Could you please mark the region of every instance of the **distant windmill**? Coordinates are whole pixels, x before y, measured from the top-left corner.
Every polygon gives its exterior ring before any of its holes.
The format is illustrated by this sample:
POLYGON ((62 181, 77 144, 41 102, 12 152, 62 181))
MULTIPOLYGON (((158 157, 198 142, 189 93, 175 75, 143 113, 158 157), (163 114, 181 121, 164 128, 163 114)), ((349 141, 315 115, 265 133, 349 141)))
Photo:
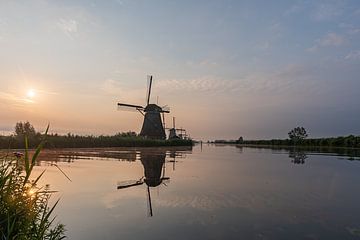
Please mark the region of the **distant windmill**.
POLYGON ((187 138, 186 131, 185 129, 180 128, 176 128, 175 123, 175 117, 173 117, 173 127, 171 128, 165 128, 169 130, 169 139, 185 139, 187 138), (176 133, 179 132, 179 134, 176 133))
POLYGON ((128 104, 122 103, 118 103, 118 107, 121 109, 134 109, 140 112, 144 117, 142 128, 139 136, 143 136, 147 138, 156 139, 166 139, 166 135, 163 123, 161 117, 160 113, 169 113, 170 111, 169 107, 165 106, 161 107, 156 104, 150 104, 150 100, 152 83, 152 76, 148 76, 148 83, 146 97, 146 105, 145 107, 137 105, 128 104))

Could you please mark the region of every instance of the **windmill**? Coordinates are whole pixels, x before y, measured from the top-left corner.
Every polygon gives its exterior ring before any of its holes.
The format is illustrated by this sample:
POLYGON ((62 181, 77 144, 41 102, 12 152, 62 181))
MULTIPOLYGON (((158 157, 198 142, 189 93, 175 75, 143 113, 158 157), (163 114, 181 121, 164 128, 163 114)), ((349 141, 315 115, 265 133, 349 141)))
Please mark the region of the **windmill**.
POLYGON ((143 136, 147 138, 154 139, 166 139, 166 135, 163 123, 160 114, 169 113, 170 111, 169 107, 165 106, 161 107, 156 104, 150 103, 151 90, 152 84, 152 77, 151 74, 148 78, 148 83, 146 97, 146 105, 145 107, 138 105, 128 104, 122 103, 118 103, 118 109, 130 109, 135 110, 141 113, 144 117, 142 128, 140 132, 140 136, 143 136))
POLYGON ((166 152, 161 152, 157 154, 151 153, 150 154, 144 153, 140 153, 140 159, 142 164, 144 168, 144 176, 139 179, 140 180, 128 181, 118 183, 117 189, 124 189, 144 184, 144 182, 147 186, 147 190, 148 212, 150 217, 154 216, 153 215, 152 204, 150 191, 150 187, 157 187, 162 184, 166 186, 166 184, 170 179, 169 177, 165 177, 165 164, 166 152))
POLYGON ((176 128, 175 125, 175 117, 173 117, 173 127, 171 128, 165 128, 169 130, 169 139, 185 139, 187 138, 186 131, 185 129, 181 128, 176 128), (179 134, 176 133, 179 132, 179 134))

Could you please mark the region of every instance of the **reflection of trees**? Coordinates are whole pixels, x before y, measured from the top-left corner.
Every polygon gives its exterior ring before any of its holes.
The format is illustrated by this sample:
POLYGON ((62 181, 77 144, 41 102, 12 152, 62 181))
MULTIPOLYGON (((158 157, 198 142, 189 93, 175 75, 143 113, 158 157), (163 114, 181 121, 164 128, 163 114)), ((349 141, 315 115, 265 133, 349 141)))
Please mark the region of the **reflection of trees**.
POLYGON ((303 151, 295 149, 291 149, 289 153, 289 158, 293 159, 290 161, 295 164, 303 164, 305 163, 305 159, 307 159, 307 154, 303 151))
POLYGON ((235 145, 237 146, 235 147, 239 149, 239 153, 243 153, 243 146, 239 145, 235 145))

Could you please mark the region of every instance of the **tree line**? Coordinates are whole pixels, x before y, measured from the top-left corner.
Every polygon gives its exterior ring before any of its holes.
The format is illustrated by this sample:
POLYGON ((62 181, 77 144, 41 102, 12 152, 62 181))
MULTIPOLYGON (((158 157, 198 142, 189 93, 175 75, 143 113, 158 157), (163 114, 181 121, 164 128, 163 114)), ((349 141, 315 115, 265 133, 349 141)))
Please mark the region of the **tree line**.
POLYGON ((282 139, 260 140, 244 140, 242 136, 237 140, 232 142, 237 144, 256 145, 261 145, 282 146, 309 146, 332 147, 343 147, 356 148, 360 148, 360 136, 351 135, 345 136, 334 137, 322 138, 308 138, 308 133, 304 127, 297 127, 288 132, 289 139, 282 139))
POLYGON ((238 141, 236 143, 240 144, 259 145, 263 145, 286 146, 290 146, 294 145, 299 146, 315 146, 338 147, 343 147, 360 148, 360 136, 348 135, 350 136, 344 136, 325 138, 313 138, 305 139, 296 142, 290 139, 282 139, 260 140, 243 140, 242 142, 238 141))
MULTIPOLYGON (((162 146, 176 146, 193 145, 192 140, 184 140, 180 139, 174 140, 161 140, 145 139, 134 132, 124 132, 113 135, 102 135, 98 136, 88 135, 84 136, 70 133, 63 135, 55 133, 51 134, 47 134, 45 146, 47 148, 77 148, 100 147, 139 147, 162 146)), ((13 134, 9 136, 0 136, 0 148, 5 149, 20 149, 25 148, 24 137, 27 136, 30 148, 36 147, 42 140, 42 134, 36 131, 34 127, 28 122, 17 122, 13 134)))

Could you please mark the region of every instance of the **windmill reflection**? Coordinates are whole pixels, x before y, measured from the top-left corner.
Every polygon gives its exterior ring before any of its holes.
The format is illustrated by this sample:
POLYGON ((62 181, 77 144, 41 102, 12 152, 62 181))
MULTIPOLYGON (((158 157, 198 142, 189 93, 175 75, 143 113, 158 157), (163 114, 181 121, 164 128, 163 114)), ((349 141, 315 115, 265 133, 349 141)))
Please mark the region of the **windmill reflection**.
POLYGON ((151 198, 150 187, 152 188, 157 187, 162 184, 166 186, 170 179, 170 178, 165 176, 165 164, 166 152, 165 151, 161 152, 151 153, 140 152, 140 160, 144 168, 144 176, 138 180, 132 181, 122 182, 118 184, 117 189, 123 189, 136 186, 141 185, 145 183, 147 186, 147 196, 149 215, 151 218, 153 215, 152 205, 151 198))
POLYGON ((305 163, 305 159, 307 159, 307 154, 303 151, 296 149, 291 149, 289 153, 289 158, 293 159, 290 161, 295 164, 303 164, 305 163))

